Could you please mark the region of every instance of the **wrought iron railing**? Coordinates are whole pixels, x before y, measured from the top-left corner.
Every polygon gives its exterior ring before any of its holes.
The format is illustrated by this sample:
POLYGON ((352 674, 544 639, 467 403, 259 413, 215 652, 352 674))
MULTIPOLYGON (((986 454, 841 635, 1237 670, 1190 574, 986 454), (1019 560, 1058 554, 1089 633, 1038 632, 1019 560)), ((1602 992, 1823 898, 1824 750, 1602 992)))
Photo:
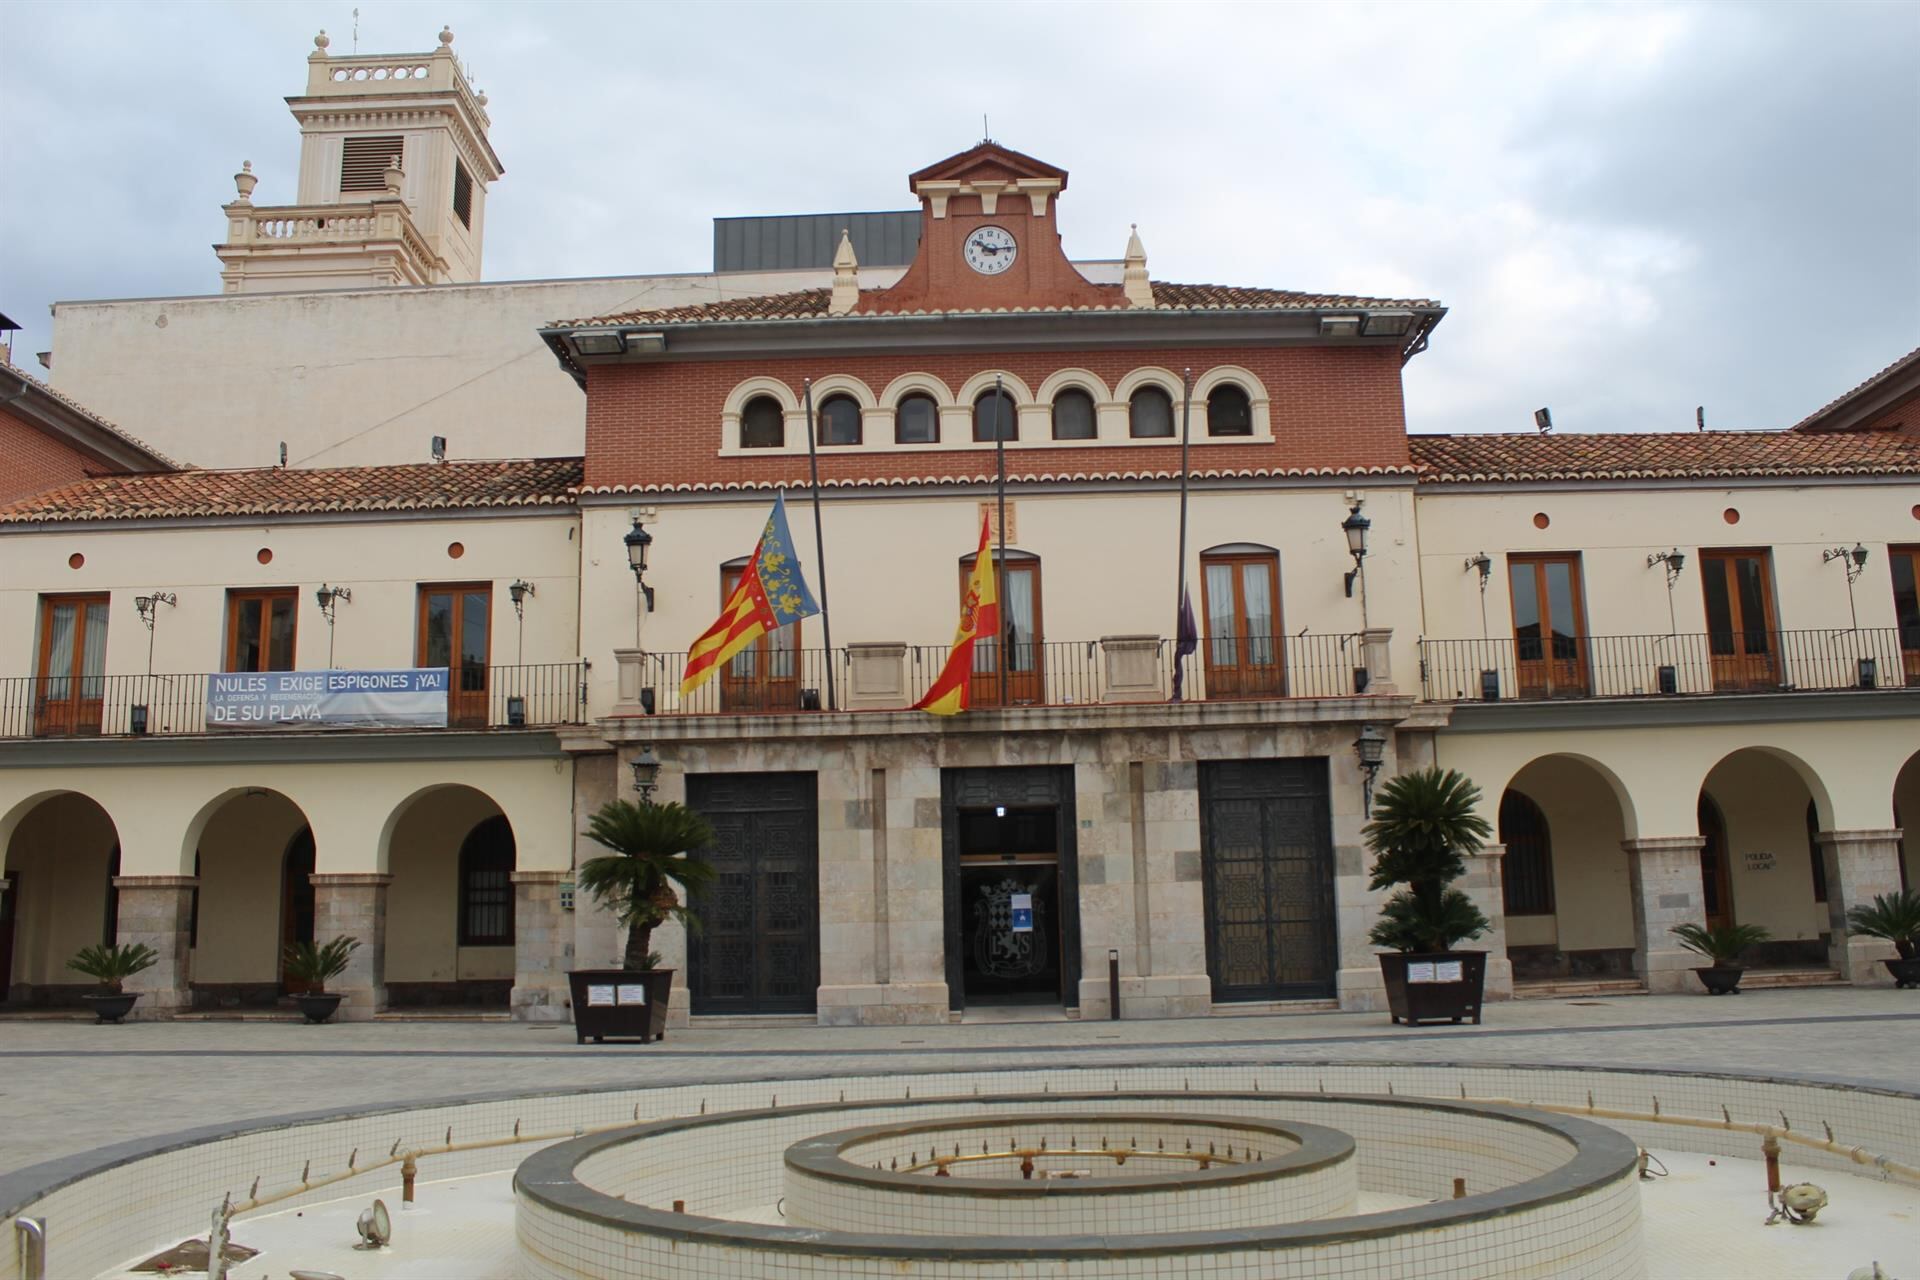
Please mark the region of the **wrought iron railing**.
MULTIPOLYGON (((853 687, 853 664, 847 649, 756 649, 736 657, 684 697, 679 692, 688 657, 683 651, 640 655, 640 706, 660 715, 793 714, 856 706, 877 710, 908 708, 931 689, 947 662, 950 645, 905 645, 898 696, 883 706, 853 687), (828 696, 831 669, 834 697, 828 696)), ((1260 637, 1213 637, 1177 662, 1172 640, 1146 640, 1146 682, 1119 694, 1129 700, 1165 700, 1171 696, 1176 668, 1183 674, 1181 694, 1187 701, 1352 696, 1366 687, 1359 635, 1327 634, 1260 637)), ((968 684, 972 707, 1070 706, 1104 702, 1111 692, 1109 659, 1104 642, 1043 640, 977 644, 968 684)))
MULTIPOLYGON (((208 673, 53 677, 0 678, 0 739, 105 736, 174 736, 207 733, 208 673)), ((460 729, 530 728, 583 723, 586 717, 585 664, 573 663, 501 666, 452 672, 446 727, 460 729)), ((267 732, 337 731, 321 724, 300 729, 276 725, 267 732)), ((370 731, 356 725, 347 731, 370 731)), ((232 732, 216 726, 211 732, 232 732)))
POLYGON ((1473 640, 1421 640, 1422 695, 1441 702, 1600 698, 1896 688, 1916 682, 1905 668, 1898 634, 1894 628, 1838 628, 1834 629, 1473 640))

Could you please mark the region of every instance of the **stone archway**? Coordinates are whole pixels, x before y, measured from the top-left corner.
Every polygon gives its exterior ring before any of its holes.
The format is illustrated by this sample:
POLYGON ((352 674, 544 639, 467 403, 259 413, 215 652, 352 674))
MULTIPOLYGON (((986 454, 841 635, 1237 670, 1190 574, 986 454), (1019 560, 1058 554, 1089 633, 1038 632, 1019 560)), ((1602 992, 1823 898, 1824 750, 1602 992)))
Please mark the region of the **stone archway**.
POLYGON ((1709 770, 1701 786, 1699 810, 1704 923, 1738 923, 1764 927, 1772 938, 1749 954, 1748 964, 1760 967, 1819 968, 1827 965, 1830 925, 1824 878, 1815 869, 1821 853, 1809 838, 1808 809, 1831 814, 1831 805, 1815 772, 1799 757, 1773 747, 1743 747, 1730 752, 1709 770))
POLYGON ((313 833, 306 812, 283 792, 251 786, 229 790, 204 806, 188 827, 195 881, 190 902, 188 987, 195 1009, 272 1008, 286 991, 283 975, 283 953, 289 942, 314 940, 312 871, 314 854, 313 833))
POLYGON ((392 880, 386 890, 385 979, 388 1006, 507 1009, 516 974, 515 894, 513 880, 517 854, 514 830, 500 805, 485 792, 462 783, 427 787, 404 799, 388 820, 384 864, 392 880))
POLYGON ((57 790, 25 799, 0 821, 0 831, 9 833, 0 845, 0 967, 0 1000, 10 1007, 79 1006, 79 996, 95 989, 92 981, 67 967, 67 961, 83 947, 118 941, 117 897, 112 884, 118 861, 119 834, 111 816, 97 801, 79 792, 57 790))
POLYGON ((1501 868, 1507 949, 1517 984, 1631 978, 1634 968, 1635 931, 1631 877, 1622 845, 1631 826, 1618 781, 1603 767, 1583 757, 1559 754, 1534 759, 1513 775, 1500 799, 1496 835, 1505 852, 1501 868))
POLYGON ((1920 890, 1920 750, 1907 759, 1896 779, 1893 800, 1895 826, 1901 830, 1900 885, 1907 890, 1920 890))

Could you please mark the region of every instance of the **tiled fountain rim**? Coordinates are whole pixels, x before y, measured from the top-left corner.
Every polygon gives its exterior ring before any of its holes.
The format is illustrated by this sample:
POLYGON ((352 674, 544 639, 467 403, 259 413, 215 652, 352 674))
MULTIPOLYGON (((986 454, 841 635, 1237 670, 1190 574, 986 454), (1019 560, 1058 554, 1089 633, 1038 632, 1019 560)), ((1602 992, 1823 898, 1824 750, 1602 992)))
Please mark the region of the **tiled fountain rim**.
MULTIPOLYGON (((1013 1118, 1006 1115, 929 1117, 925 1122, 881 1124, 840 1130, 795 1142, 785 1150, 786 1166, 820 1178, 915 1194, 1031 1198, 1119 1195, 1202 1189, 1304 1175, 1353 1157, 1354 1139, 1337 1129, 1287 1119, 1283 1122, 1222 1113, 1169 1113, 1162 1116, 1117 1114, 1090 1109, 1072 1112, 1037 1112, 1013 1118), (1144 1121, 1165 1126, 1208 1126, 1246 1130, 1296 1141, 1296 1149, 1248 1163, 1220 1164, 1212 1168, 1041 1180, 976 1177, 936 1179, 924 1174, 879 1170, 855 1164, 840 1153, 851 1144, 890 1137, 1044 1122, 1106 1126, 1110 1132, 1124 1132, 1126 1123, 1144 1121)), ((970 1101, 1004 1105, 1056 1104, 1065 1099, 1095 1095, 999 1094, 970 1101)), ((1097 1094, 1102 1101, 1150 1099, 1169 1096, 1165 1090, 1097 1094)), ((894 1108, 909 1104, 883 1099, 851 1104, 827 1104, 819 1109, 894 1108)), ((1068 1147, 1051 1150, 1054 1157, 1075 1154, 1068 1147)), ((782 1115, 812 1108, 782 1108, 782 1115)), ((954 1097, 928 1101, 954 1103, 954 1097)))
MULTIPOLYGON (((715 1219, 641 1206, 588 1188, 573 1175, 578 1164, 617 1145, 715 1124, 744 1123, 874 1107, 948 1106, 1002 1101, 991 1094, 824 1103, 676 1118, 558 1142, 531 1155, 516 1169, 514 1193, 553 1212, 630 1233, 706 1246, 815 1255, 996 1262, 1153 1256, 1251 1249, 1302 1249, 1466 1225, 1594 1193, 1636 1171, 1639 1148, 1627 1135, 1593 1122, 1513 1107, 1432 1097, 1299 1092, 1135 1090, 1135 1096, 1235 1102, 1360 1105, 1449 1112, 1545 1130, 1568 1141, 1574 1149, 1568 1161, 1546 1174, 1480 1195, 1375 1213, 1263 1227, 1137 1235, 1057 1236, 1036 1244, 946 1243, 947 1237, 866 1234, 715 1219)), ((1097 1104, 1116 1094, 1007 1095, 1097 1104)))
MULTIPOLYGON (((520 1100, 694 1087, 707 1081, 699 1079, 668 1079, 639 1083, 629 1081, 568 1086, 542 1090, 504 1090, 414 1099, 363 1107, 327 1108, 192 1127, 161 1135, 137 1138, 51 1159, 0 1175, 0 1218, 9 1219, 49 1195, 75 1183, 151 1157, 212 1142, 278 1130, 442 1107, 462 1107, 520 1100)), ((1875 1081, 1821 1074, 1794 1076, 1681 1067, 1460 1060, 1280 1058, 1183 1061, 1180 1069, 1311 1068, 1381 1070, 1499 1070, 1723 1080, 1742 1085, 1772 1085, 1837 1089, 1920 1103, 1920 1090, 1900 1090, 1875 1081)), ((715 1086, 769 1084, 830 1079, 903 1078, 967 1073, 985 1076, 1035 1070, 1031 1064, 975 1067, 945 1066, 918 1071, 883 1068, 825 1070, 799 1074, 789 1072, 711 1081, 715 1086)), ((1104 1059, 1081 1070, 1173 1069, 1164 1061, 1104 1059)))

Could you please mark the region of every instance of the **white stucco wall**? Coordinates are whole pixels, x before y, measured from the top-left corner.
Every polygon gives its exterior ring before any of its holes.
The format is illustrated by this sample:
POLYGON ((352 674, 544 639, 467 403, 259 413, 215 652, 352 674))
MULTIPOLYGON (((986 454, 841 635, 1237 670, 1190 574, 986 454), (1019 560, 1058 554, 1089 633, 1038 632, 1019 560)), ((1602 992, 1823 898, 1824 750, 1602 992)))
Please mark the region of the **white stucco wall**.
MULTIPOLYGON (((201 466, 273 466, 282 439, 296 467, 425 461, 431 436, 445 436, 452 458, 560 456, 583 450, 585 397, 536 334, 553 321, 825 286, 832 272, 818 271, 668 275, 58 303, 54 308, 52 384, 175 459, 201 466)), ((888 285, 901 268, 863 270, 862 286, 888 285)))

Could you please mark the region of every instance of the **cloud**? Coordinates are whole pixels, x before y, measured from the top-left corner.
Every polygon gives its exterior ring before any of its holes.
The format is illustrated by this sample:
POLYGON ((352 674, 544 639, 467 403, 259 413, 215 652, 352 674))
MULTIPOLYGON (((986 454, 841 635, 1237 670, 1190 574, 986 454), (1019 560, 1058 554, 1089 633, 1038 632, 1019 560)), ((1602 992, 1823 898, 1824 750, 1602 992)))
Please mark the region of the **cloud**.
MULTIPOLYGON (((977 141, 983 112, 998 139, 1072 170, 1060 217, 1070 254, 1115 258, 1138 221, 1156 277, 1441 299, 1453 310, 1406 377, 1415 430, 1523 429, 1543 402, 1568 429, 1684 428, 1701 402, 1716 426, 1788 424, 1920 341, 1920 7, 1894 4, 950 4, 583 5, 449 2, 431 14, 407 5, 363 10, 361 49, 426 49, 443 17, 492 104, 493 140, 508 170, 488 204, 487 274, 491 279, 704 270, 714 215, 905 207, 907 172, 977 141)), ((22 349, 44 347, 52 299, 215 291, 219 268, 210 250, 239 160, 254 159, 264 202, 292 199, 298 136, 279 99, 301 88, 314 23, 326 19, 337 51, 352 43, 349 11, 240 4, 67 4, 17 3, 0 59, 7 197, 0 205, 0 308, 30 326, 22 349)))

